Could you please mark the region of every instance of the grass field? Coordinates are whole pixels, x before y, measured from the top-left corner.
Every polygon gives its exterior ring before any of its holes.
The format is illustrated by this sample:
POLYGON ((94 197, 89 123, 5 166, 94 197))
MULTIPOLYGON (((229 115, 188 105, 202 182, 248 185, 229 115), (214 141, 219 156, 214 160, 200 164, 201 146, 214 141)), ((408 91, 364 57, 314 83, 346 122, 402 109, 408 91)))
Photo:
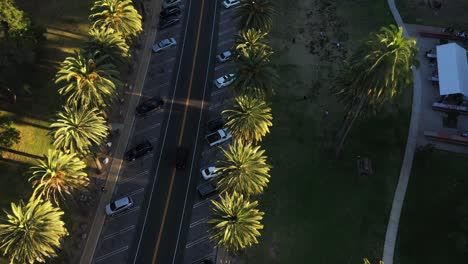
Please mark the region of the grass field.
POLYGON ((396 263, 406 264, 468 263, 468 257, 467 251, 468 245, 468 181, 465 175, 468 169, 467 156, 439 151, 432 152, 421 152, 416 155, 412 173, 409 184, 406 199, 402 213, 395 257, 396 263))
POLYGON ((356 124, 348 140, 341 158, 336 160, 332 152, 336 132, 343 118, 343 109, 333 95, 332 88, 345 54, 329 43, 322 43, 318 40, 320 31, 324 32, 330 42, 336 40, 341 41, 346 48, 352 49, 371 32, 393 22, 384 0, 374 1, 368 0, 331 2, 318 0, 297 2, 276 1, 278 15, 275 20, 272 39, 276 54, 275 60, 282 82, 273 101, 274 123, 271 133, 262 144, 266 149, 273 168, 269 187, 260 199, 261 207, 266 212, 260 244, 246 251, 240 258, 239 263, 308 263, 327 264, 362 263, 362 257, 376 258, 381 257, 387 221, 405 147, 410 114, 411 92, 407 91, 399 100, 396 110, 370 117, 356 124), (368 177, 357 176, 356 159, 357 155, 370 157, 375 174, 368 177), (336 16, 319 9, 325 6, 324 10, 334 11, 336 16), (310 47, 311 44, 320 45, 320 49, 310 47))
POLYGON ((438 10, 431 8, 427 5, 425 0, 395 0, 400 13, 405 23, 410 23, 444 27, 452 26, 458 29, 468 30, 468 18, 467 14, 468 6, 468 1, 464 0, 442 0, 442 7, 438 10))

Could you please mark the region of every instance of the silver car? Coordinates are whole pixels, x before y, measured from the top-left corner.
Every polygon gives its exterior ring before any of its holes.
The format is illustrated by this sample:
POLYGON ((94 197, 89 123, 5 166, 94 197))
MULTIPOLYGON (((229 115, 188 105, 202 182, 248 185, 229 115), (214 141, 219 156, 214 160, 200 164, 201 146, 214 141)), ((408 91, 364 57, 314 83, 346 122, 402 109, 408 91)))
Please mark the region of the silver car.
POLYGON ((216 167, 212 166, 210 166, 201 170, 202 177, 206 180, 208 180, 218 176, 222 173, 218 172, 216 172, 216 167))
POLYGON ((119 213, 128 209, 133 206, 133 202, 131 198, 129 197, 124 197, 110 203, 105 207, 105 211, 108 216, 111 216, 115 214, 119 213))
POLYGON ((231 73, 220 77, 215 80, 214 82, 217 87, 220 88, 226 87, 233 83, 235 80, 236 79, 234 74, 231 73))
POLYGON ((230 60, 232 57, 232 52, 228 50, 226 51, 225 51, 218 55, 216 57, 218 61, 218 62, 223 63, 230 60))
POLYGON ((229 8, 233 6, 235 6, 239 4, 240 4, 240 0, 225 0, 224 2, 223 0, 223 5, 225 8, 229 8))
POLYGON ((165 8, 166 8, 177 5, 181 3, 181 0, 163 0, 162 7, 165 8))
POLYGON ((162 40, 158 43, 153 45, 153 48, 152 48, 154 52, 159 52, 169 48, 176 45, 177 43, 175 39, 173 38, 167 38, 169 39, 164 39, 162 40))

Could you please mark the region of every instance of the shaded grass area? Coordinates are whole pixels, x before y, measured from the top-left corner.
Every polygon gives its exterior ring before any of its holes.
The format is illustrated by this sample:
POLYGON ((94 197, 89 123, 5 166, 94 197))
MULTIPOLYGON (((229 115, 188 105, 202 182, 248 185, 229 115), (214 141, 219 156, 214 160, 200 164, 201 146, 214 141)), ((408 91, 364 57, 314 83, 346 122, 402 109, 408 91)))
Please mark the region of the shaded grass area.
POLYGON ((259 197, 262 209, 266 212, 260 244, 248 249, 240 258, 240 263, 361 263, 364 256, 376 259, 381 257, 388 218, 405 148, 411 105, 411 91, 407 90, 392 109, 375 116, 370 116, 355 125, 348 140, 341 158, 335 160, 333 150, 336 132, 343 120, 344 110, 333 94, 333 87, 344 58, 326 42, 323 47, 332 51, 328 57, 312 55, 307 46, 323 30, 330 41, 342 39, 348 49, 352 49, 371 32, 393 22, 385 1, 337 1, 337 21, 327 21, 327 14, 320 16, 311 10, 321 1, 295 2, 277 1, 277 13, 272 39, 277 54, 274 60, 282 81, 272 102, 274 125, 270 134, 262 143, 273 167, 271 182, 265 193, 259 197), (357 175, 356 160, 357 155, 368 157, 372 160, 374 175, 365 178, 357 175), (323 24, 335 23, 336 27, 326 28, 323 24))
POLYGON ((396 263, 402 264, 463 263, 468 263, 468 192, 468 180, 465 175, 468 169, 467 156, 440 151, 421 151, 416 156, 401 217, 395 257, 396 263))
POLYGON ((422 24, 432 26, 438 26, 443 27, 452 26, 458 29, 468 30, 468 17, 467 13, 468 7, 468 1, 464 0, 449 0, 442 1, 442 6, 439 10, 431 8, 427 5, 427 1, 417 0, 396 0, 397 7, 405 23, 422 24))

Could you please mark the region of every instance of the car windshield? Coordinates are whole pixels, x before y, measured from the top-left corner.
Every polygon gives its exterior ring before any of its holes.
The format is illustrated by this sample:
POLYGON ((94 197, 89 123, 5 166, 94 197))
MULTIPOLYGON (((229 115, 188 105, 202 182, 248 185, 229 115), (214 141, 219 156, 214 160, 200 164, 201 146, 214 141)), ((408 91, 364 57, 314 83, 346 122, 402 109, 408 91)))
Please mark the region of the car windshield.
POLYGON ((210 175, 210 171, 207 167, 204 171, 206 175, 210 175))
POLYGON ((163 47, 169 45, 170 43, 168 39, 164 39, 166 40, 162 40, 160 43, 160 46, 163 47))
POLYGON ((114 211, 117 209, 115 202, 113 203, 111 203, 110 206, 111 210, 114 211))

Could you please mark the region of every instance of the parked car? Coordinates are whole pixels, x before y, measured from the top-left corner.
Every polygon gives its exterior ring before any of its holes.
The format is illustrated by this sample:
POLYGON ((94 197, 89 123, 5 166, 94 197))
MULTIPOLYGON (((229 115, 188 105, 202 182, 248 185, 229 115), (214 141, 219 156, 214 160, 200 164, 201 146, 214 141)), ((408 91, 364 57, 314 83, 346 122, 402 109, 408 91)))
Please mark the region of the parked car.
POLYGON ((162 6, 163 8, 167 8, 172 6, 179 5, 181 2, 181 0, 163 0, 162 6))
POLYGON ((236 79, 234 74, 231 73, 220 77, 215 80, 214 82, 217 87, 220 88, 226 87, 233 83, 235 80, 236 79))
POLYGON ((211 132, 217 131, 218 129, 222 129, 224 125, 225 124, 223 119, 221 118, 223 117, 218 117, 218 118, 208 121, 206 125, 207 129, 211 132))
POLYGON ((165 19, 172 16, 176 16, 180 14, 181 13, 181 9, 178 4, 177 5, 171 6, 162 10, 160 13, 160 17, 161 19, 165 19))
POLYGON ((176 169, 185 169, 188 156, 188 149, 185 147, 180 147, 177 149, 176 158, 176 169))
POLYGON ((217 191, 215 183, 213 181, 209 181, 197 187, 197 190, 202 199, 216 192, 217 191))
POLYGON ((226 129, 220 129, 215 132, 211 133, 206 136, 206 139, 208 143, 211 147, 222 143, 228 140, 232 137, 231 133, 226 129))
POLYGON ((111 216, 126 210, 133 206, 133 202, 131 198, 129 197, 124 197, 110 203, 105 206, 105 211, 108 216, 111 216))
POLYGON ((147 115, 147 114, 151 112, 160 110, 163 107, 164 103, 164 102, 160 97, 156 96, 155 96, 139 104, 136 108, 136 115, 141 116, 147 115))
POLYGON ((124 160, 128 161, 132 161, 144 156, 145 155, 153 150, 153 147, 150 142, 146 140, 146 141, 143 142, 139 144, 133 148, 127 151, 124 155, 124 160))
POLYGON ((153 45, 153 48, 152 48, 154 52, 159 52, 161 51, 169 48, 176 45, 177 43, 175 39, 173 38, 167 38, 169 39, 164 39, 162 40, 158 43, 153 45))
POLYGON ((224 2, 223 0, 223 5, 225 8, 229 8, 237 5, 240 4, 240 0, 225 0, 224 2))
POLYGON ((216 167, 214 166, 210 166, 201 170, 202 177, 206 180, 208 180, 216 177, 220 175, 221 174, 220 172, 216 172, 216 167))
POLYGON ((160 20, 158 25, 158 29, 164 29, 174 25, 178 23, 179 23, 180 19, 176 18, 168 18, 166 19, 162 19, 160 20))
POLYGON ((218 62, 223 63, 227 61, 231 60, 233 54, 232 53, 230 50, 229 50, 222 52, 223 53, 217 55, 216 57, 218 61, 218 62))

